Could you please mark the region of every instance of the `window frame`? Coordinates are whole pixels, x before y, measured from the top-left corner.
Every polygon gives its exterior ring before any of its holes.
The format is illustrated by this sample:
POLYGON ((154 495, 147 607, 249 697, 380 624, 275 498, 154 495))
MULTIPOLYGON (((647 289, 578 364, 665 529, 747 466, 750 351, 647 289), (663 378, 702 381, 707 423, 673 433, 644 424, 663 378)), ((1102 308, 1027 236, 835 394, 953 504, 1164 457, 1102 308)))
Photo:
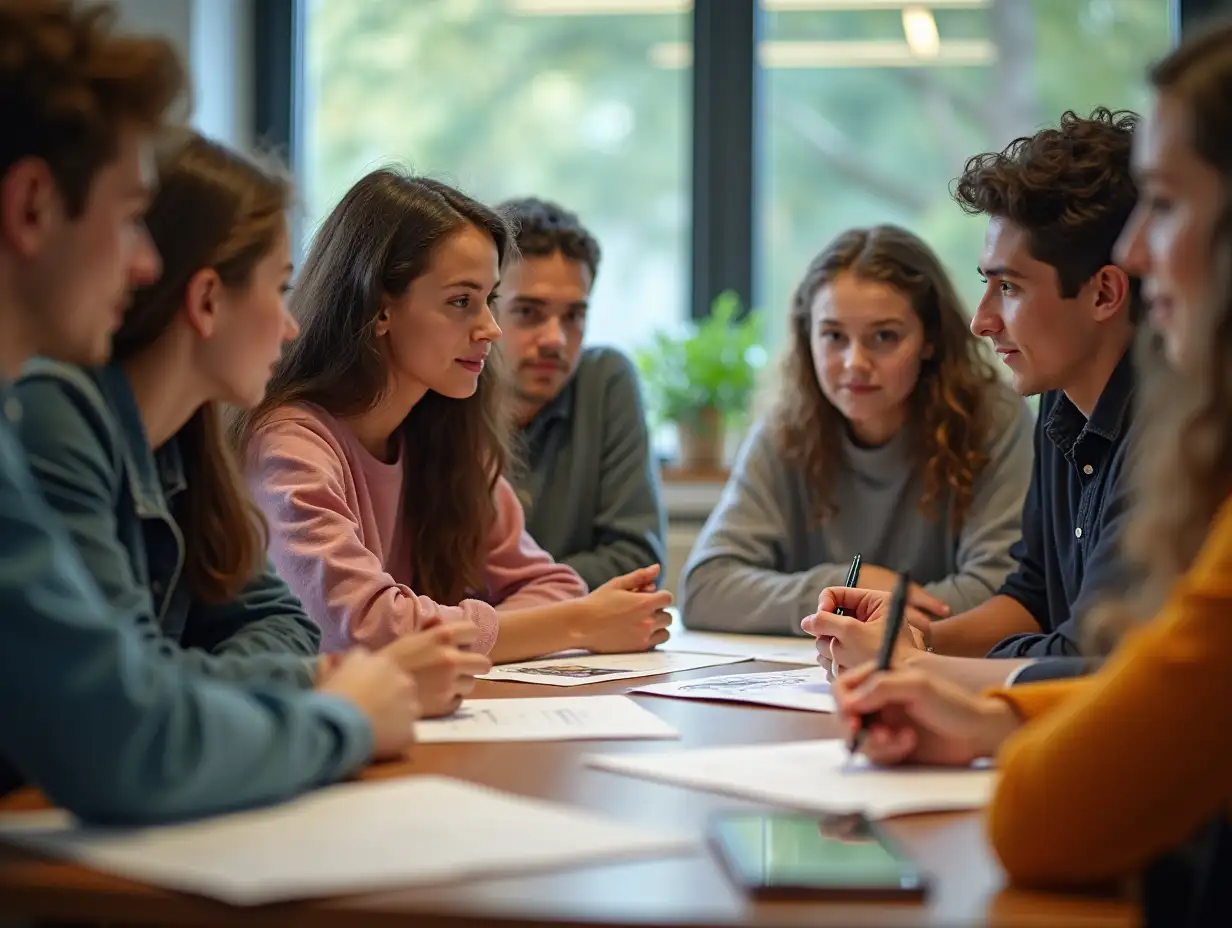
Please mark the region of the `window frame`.
MULTIPOLYGON (((726 290, 736 291, 747 309, 757 292, 757 214, 756 188, 760 119, 760 71, 755 61, 762 14, 758 0, 725 0, 695 3, 692 18, 693 49, 691 134, 692 198, 689 281, 690 315, 697 320, 708 315, 715 296, 726 290)), ((253 134, 258 143, 279 153, 294 172, 301 165, 306 0, 255 0, 252 9, 253 134)), ((1217 14, 1232 14, 1232 0, 1171 0, 1173 41, 1217 14)))

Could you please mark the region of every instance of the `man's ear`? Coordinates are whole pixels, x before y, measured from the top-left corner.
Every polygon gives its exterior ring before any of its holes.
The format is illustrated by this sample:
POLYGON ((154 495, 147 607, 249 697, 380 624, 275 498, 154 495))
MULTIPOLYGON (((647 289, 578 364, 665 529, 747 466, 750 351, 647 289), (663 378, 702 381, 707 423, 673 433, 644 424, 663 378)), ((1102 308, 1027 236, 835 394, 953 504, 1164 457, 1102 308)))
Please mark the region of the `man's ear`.
POLYGON ((1131 298, 1130 280, 1125 271, 1116 265, 1105 265, 1099 269, 1087 285, 1092 291, 1092 308, 1094 321, 1101 322, 1108 320, 1123 310, 1128 311, 1131 298))
POLYGON ((187 321, 200 338, 207 339, 213 336, 218 323, 219 304, 222 284, 217 272, 212 268, 203 268, 191 276, 185 289, 184 310, 187 321))
POLYGON ((56 222, 64 218, 66 212, 62 197, 50 168, 42 159, 28 157, 19 160, 8 169, 0 180, 0 239, 21 257, 28 260, 34 257, 44 245, 56 222))

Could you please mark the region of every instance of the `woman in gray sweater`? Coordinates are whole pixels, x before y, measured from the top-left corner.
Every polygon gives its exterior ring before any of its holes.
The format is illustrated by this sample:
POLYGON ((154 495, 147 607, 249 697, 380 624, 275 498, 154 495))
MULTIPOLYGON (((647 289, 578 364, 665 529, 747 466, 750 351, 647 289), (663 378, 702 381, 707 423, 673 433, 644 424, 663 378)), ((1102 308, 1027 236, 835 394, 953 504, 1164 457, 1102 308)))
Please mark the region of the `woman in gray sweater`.
POLYGON ((993 596, 1014 564, 1009 549, 1020 538, 1021 510, 1032 467, 1032 414, 1025 402, 1000 381, 968 323, 953 286, 934 252, 917 236, 892 225, 845 231, 814 259, 793 296, 782 382, 773 411, 750 431, 720 501, 695 544, 681 581, 681 609, 688 628, 735 632, 794 633, 824 587, 843 584, 853 555, 862 554, 860 587, 892 590, 895 571, 909 570, 916 581, 910 600, 913 622, 967 610, 993 596))

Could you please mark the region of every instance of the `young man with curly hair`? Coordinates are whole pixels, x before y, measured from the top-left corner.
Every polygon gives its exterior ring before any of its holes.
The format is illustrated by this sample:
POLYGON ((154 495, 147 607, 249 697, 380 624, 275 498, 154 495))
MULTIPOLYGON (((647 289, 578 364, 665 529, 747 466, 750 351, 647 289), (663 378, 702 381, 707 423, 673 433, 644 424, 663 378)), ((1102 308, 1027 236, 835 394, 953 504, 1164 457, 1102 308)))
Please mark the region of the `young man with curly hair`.
POLYGON ((503 270, 497 305, 503 350, 514 371, 517 415, 526 465, 513 475, 531 536, 553 556, 578 572, 591 589, 638 568, 665 563, 665 521, 636 372, 626 356, 611 347, 581 348, 590 296, 600 257, 599 244, 574 214, 544 199, 526 198, 507 202, 499 207, 515 227, 519 258, 503 270))
MULTIPOLYGON (((988 217, 985 245, 978 267, 987 288, 972 321, 972 331, 989 339, 1021 394, 1040 396, 1033 477, 1023 511, 1023 538, 1012 550, 1018 566, 995 596, 983 605, 903 635, 903 658, 975 688, 1082 672, 1085 668, 1078 623, 1095 598, 1117 579, 1117 545, 1127 505, 1127 474, 1134 380, 1130 350, 1140 309, 1137 281, 1114 263, 1113 248, 1134 207, 1138 195, 1129 167, 1136 114, 1097 108, 1088 119, 1067 111, 1057 126, 1014 141, 1002 151, 970 158, 954 192, 964 212, 988 217)), ((861 611, 859 593, 831 589, 822 594, 818 615, 805 623, 819 639, 819 655, 840 669, 857 665, 876 653, 882 626, 861 611)))

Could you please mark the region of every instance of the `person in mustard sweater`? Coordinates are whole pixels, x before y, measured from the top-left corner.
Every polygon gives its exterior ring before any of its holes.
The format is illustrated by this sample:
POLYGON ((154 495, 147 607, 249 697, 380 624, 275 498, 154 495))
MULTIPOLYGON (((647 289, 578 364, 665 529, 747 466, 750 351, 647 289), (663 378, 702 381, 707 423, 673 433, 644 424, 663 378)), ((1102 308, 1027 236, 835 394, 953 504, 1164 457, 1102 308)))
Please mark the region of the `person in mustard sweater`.
MULTIPOLYGON (((876 763, 964 764, 995 753, 1002 774, 987 814, 991 844, 1014 883, 1052 887, 1091 885, 1140 874, 1162 855, 1186 843, 1205 822, 1225 826, 1232 803, 1232 740, 1226 722, 1232 712, 1232 382, 1226 374, 1232 339, 1232 22, 1182 46, 1151 71, 1155 104, 1135 143, 1134 166, 1142 194, 1118 245, 1120 263, 1142 279, 1151 305, 1149 343, 1144 342, 1146 450, 1135 466, 1136 498, 1125 553, 1142 579, 1140 587, 1092 612, 1089 632, 1103 640, 1122 639, 1103 667, 1088 678, 1019 686, 977 696, 910 666, 911 649, 903 648, 900 670, 878 674, 868 664, 842 676, 835 687, 840 710, 853 730, 862 713, 878 712, 863 750, 876 763)), ((888 608, 885 593, 832 589, 823 594, 822 609, 872 619, 888 608)), ((1206 889, 1227 881, 1224 871, 1206 889)))

